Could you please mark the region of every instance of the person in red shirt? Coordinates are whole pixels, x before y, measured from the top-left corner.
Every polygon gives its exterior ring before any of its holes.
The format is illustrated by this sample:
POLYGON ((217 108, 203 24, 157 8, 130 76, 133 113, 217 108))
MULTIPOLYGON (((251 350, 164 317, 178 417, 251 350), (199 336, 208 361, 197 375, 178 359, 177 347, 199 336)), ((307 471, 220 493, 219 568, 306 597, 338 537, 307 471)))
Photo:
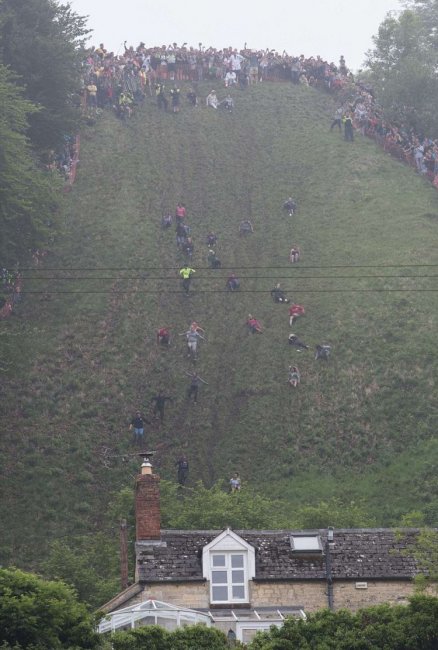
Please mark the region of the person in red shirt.
POLYGON ((293 303, 290 307, 289 310, 289 324, 291 327, 298 317, 305 314, 305 310, 303 306, 298 304, 293 303))
POLYGON ((165 327, 163 327, 157 330, 157 344, 165 346, 169 347, 170 343, 170 332, 169 328, 165 327))
POLYGON ((246 324, 249 330, 252 334, 258 333, 262 333, 262 328, 260 322, 256 319, 250 314, 249 314, 247 319, 246 324))
POLYGON ((185 219, 186 215, 186 210, 185 206, 181 203, 178 203, 176 209, 175 215, 177 224, 178 223, 180 223, 185 219))

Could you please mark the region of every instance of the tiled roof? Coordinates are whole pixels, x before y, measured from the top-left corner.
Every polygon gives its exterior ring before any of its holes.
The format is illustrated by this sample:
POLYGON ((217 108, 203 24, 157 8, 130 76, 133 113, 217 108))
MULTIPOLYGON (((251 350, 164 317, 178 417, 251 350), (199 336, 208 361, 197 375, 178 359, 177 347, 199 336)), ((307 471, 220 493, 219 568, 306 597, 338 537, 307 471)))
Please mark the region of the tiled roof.
MULTIPOLYGON (((334 534, 334 543, 330 545, 331 572, 334 579, 370 580, 375 579, 404 579, 414 577, 419 571, 414 559, 405 553, 413 545, 418 531, 414 529, 395 530, 391 529, 335 529, 334 534)), ((174 530, 162 530, 161 544, 141 542, 137 545, 137 552, 140 582, 182 581, 203 580, 202 565, 202 548, 223 531, 218 530, 202 531, 174 530)), ((290 537, 297 534, 320 535, 324 550, 327 542, 327 529, 308 531, 279 530, 275 531, 235 530, 236 533, 256 549, 256 580, 317 580, 326 578, 326 553, 305 553, 292 551, 290 537)))

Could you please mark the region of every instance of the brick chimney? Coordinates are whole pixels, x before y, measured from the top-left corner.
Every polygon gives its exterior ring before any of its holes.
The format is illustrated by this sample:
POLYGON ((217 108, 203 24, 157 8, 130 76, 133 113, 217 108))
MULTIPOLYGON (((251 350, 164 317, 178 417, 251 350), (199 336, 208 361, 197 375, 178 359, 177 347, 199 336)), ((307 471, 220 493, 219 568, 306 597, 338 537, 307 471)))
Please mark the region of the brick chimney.
POLYGON ((152 454, 144 454, 141 469, 141 474, 137 476, 135 487, 135 504, 136 526, 136 541, 139 542, 151 540, 160 540, 160 498, 159 485, 160 477, 152 472, 152 466, 149 459, 152 454))

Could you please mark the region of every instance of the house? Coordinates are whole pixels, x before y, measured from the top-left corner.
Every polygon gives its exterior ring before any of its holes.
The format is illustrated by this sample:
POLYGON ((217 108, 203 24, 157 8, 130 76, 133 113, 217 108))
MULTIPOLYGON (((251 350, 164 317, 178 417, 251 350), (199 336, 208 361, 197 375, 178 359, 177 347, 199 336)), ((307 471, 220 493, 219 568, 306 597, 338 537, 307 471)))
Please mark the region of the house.
POLYGON ((136 534, 136 582, 102 607, 108 617, 99 625, 102 632, 156 622, 170 628, 180 624, 200 622, 217 627, 247 643, 258 630, 281 624, 286 616, 299 616, 305 618, 306 614, 322 608, 344 608, 355 609, 381 603, 403 603, 413 591, 413 578, 420 571, 408 550, 415 542, 419 530, 409 529, 398 531, 386 529, 262 530, 162 530, 160 526, 159 476, 154 473, 149 459, 145 457, 135 488, 136 534))

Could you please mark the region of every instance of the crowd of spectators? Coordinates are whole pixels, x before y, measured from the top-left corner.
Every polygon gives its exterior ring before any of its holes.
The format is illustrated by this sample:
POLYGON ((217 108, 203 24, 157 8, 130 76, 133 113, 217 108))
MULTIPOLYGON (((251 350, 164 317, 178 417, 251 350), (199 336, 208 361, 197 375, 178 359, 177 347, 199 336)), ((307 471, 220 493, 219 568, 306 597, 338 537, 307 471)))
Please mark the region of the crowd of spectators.
POLYGON ((434 141, 402 124, 390 123, 377 103, 371 86, 355 78, 346 65, 345 57, 341 56, 338 63, 328 62, 319 57, 292 56, 285 51, 280 53, 274 49, 251 49, 246 46, 239 50, 230 46, 221 49, 203 46, 200 42, 197 47, 176 44, 148 47, 142 42, 135 48, 124 43, 122 53, 109 52, 102 43, 97 47, 90 48, 84 61, 84 69, 82 93, 84 106, 92 111, 117 105, 119 94, 127 94, 137 103, 142 102, 146 94, 153 96, 163 92, 164 83, 190 82, 192 85, 206 80, 222 84, 227 88, 234 86, 243 88, 266 81, 286 82, 311 86, 330 93, 339 100, 345 114, 350 113, 354 116, 354 127, 364 135, 371 137, 390 154, 407 163, 438 186, 438 140, 434 141))

